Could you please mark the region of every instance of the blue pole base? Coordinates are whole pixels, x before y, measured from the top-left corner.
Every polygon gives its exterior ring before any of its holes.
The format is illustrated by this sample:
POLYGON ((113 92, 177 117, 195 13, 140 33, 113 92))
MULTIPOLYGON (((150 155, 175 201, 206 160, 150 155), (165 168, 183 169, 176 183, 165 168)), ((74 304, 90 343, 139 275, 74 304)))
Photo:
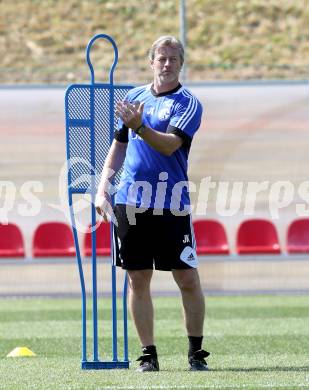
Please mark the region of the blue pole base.
POLYGON ((81 368, 87 370, 91 370, 110 369, 129 369, 129 361, 82 361, 81 364, 81 368))

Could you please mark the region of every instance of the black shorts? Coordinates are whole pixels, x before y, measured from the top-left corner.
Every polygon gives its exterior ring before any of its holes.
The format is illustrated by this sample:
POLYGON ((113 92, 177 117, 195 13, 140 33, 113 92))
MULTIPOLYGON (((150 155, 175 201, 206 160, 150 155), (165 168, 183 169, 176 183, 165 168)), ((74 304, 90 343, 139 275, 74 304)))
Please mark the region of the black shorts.
POLYGON ((128 270, 135 270, 152 269, 163 270, 196 268, 198 263, 196 251, 195 239, 190 215, 180 216, 173 215, 170 210, 160 210, 164 215, 155 215, 153 209, 148 209, 140 213, 135 213, 136 209, 131 206, 117 204, 114 209, 115 216, 119 225, 114 227, 114 264, 128 270), (132 224, 132 214, 136 219, 136 224, 132 224))

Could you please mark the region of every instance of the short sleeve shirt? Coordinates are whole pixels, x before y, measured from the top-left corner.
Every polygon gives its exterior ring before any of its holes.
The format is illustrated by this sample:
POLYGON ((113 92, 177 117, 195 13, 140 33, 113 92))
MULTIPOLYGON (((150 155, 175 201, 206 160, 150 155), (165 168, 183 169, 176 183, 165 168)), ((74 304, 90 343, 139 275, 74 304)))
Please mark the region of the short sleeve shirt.
POLYGON ((126 98, 130 102, 138 101, 144 102, 143 121, 144 125, 156 131, 164 133, 173 133, 182 138, 183 144, 170 156, 166 156, 156 150, 149 145, 131 129, 129 129, 119 120, 118 129, 115 133, 115 139, 121 142, 128 142, 124 167, 116 197, 116 203, 132 205, 139 207, 182 210, 190 205, 187 170, 188 166, 188 156, 193 136, 200 126, 202 113, 202 105, 190 91, 179 84, 174 90, 159 94, 154 94, 150 84, 130 90, 126 98))

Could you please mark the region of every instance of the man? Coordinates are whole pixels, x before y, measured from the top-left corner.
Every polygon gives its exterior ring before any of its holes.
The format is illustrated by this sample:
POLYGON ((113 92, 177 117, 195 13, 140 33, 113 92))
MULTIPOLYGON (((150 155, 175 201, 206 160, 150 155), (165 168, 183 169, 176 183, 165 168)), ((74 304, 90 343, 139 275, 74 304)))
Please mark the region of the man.
POLYGON ((124 162, 124 169, 115 202, 114 215, 116 219, 116 247, 118 255, 117 264, 127 270, 129 279, 129 307, 142 347, 143 355, 137 360, 141 362, 138 371, 159 371, 159 366, 153 331, 153 308, 150 290, 150 283, 154 269, 171 271, 181 291, 186 329, 189 341, 189 369, 193 371, 204 371, 208 370, 205 358, 210 354, 202 349, 203 327, 205 308, 204 299, 197 270, 198 261, 195 250, 195 240, 191 221, 187 171, 187 161, 192 138, 200 126, 202 111, 201 103, 186 89, 179 82, 179 75, 184 59, 183 45, 175 37, 163 36, 153 43, 149 56, 154 78, 152 84, 132 89, 128 94, 126 100, 117 104, 117 114, 120 118, 119 127, 105 162, 96 200, 96 208, 106 221, 108 215, 113 215, 109 198, 110 180, 119 170, 124 162))

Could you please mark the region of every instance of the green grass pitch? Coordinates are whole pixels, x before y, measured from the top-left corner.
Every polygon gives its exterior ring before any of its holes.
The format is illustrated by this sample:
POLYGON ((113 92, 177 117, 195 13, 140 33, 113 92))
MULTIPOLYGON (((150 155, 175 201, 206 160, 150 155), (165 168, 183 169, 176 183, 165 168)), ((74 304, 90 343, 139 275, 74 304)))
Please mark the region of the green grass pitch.
MULTIPOLYGON (((207 297, 207 319, 205 323, 204 347, 212 353, 208 360, 211 371, 198 373, 187 372, 187 340, 185 334, 179 297, 158 297, 154 299, 156 320, 155 326, 156 342, 159 354, 161 371, 157 373, 135 373, 136 364, 135 359, 140 355, 139 343, 131 321, 129 321, 129 345, 131 365, 130 370, 113 370, 85 371, 80 369, 81 343, 80 299, 0 299, 0 389, 115 389, 279 389, 309 389, 309 296, 303 296, 229 296, 229 297, 207 297), (7 358, 6 355, 17 346, 26 346, 36 353, 37 357, 19 358, 7 358)), ((109 302, 105 299, 100 299, 100 316, 105 318, 99 322, 100 348, 109 349, 111 344, 109 302)), ((89 319, 92 313, 89 306, 89 319)))

